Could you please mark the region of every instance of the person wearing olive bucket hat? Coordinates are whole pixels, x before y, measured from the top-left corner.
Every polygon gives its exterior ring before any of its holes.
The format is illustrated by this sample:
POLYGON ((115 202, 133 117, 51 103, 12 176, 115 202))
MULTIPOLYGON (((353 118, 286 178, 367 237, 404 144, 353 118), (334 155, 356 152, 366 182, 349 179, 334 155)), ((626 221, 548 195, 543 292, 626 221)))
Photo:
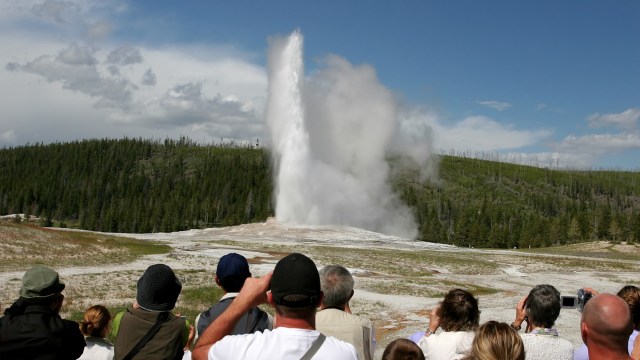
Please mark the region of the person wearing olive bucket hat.
POLYGON ((57 272, 43 265, 35 265, 24 274, 18 300, 4 312, 5 316, 0 319, 0 359, 62 360, 79 358, 86 344, 77 322, 62 319, 59 314, 64 298, 61 292, 65 289, 65 284, 61 282, 57 272))
POLYGON ((141 359, 164 360, 181 359, 192 332, 192 327, 185 319, 170 312, 174 307, 183 286, 170 267, 164 264, 155 264, 147 268, 137 283, 136 302, 125 311, 117 314, 113 321, 112 334, 115 338, 114 345, 115 352, 114 360, 131 359, 141 359))

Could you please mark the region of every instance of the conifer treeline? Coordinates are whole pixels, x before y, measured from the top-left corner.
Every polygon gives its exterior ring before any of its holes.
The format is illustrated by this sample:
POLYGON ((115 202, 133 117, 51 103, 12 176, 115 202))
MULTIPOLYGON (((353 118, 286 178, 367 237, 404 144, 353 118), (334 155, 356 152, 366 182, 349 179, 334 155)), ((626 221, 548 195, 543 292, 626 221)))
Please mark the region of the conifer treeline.
MULTIPOLYGON (((40 144, 0 150, 0 214, 23 213, 64 222, 84 229, 114 232, 162 232, 263 221, 273 215, 271 167, 267 151, 248 147, 198 145, 185 138, 178 140, 153 141, 139 139, 93 140, 45 145, 40 144)), ((445 156, 441 158, 439 182, 423 184, 417 181, 417 172, 407 168, 399 169, 392 182, 405 201, 415 210, 421 240, 477 247, 535 247, 595 240, 640 242, 640 172, 561 171, 473 159, 445 156)), ((389 161, 396 167, 402 162, 389 161)))
POLYGON ((605 240, 617 243, 621 242, 640 243, 640 173, 620 171, 562 171, 475 159, 445 156, 440 163, 440 186, 421 185, 415 181, 406 181, 417 176, 406 175, 395 178, 395 183, 406 202, 415 208, 422 239, 468 247, 514 248, 539 247, 595 240, 605 240))
POLYGON ((112 232, 167 232, 202 227, 234 225, 265 220, 273 211, 271 203, 272 189, 268 156, 263 150, 224 146, 200 146, 184 138, 178 140, 155 141, 136 139, 112 140, 97 140, 29 146, 0 150, 0 214, 23 213, 47 219, 63 220, 84 229, 112 232))

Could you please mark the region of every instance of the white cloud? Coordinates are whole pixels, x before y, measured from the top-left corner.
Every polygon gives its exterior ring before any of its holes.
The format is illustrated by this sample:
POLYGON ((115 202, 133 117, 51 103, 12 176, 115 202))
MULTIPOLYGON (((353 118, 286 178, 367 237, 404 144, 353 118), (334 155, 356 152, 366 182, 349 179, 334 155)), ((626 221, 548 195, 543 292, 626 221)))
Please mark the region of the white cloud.
POLYGON ((640 149, 640 132, 626 132, 628 133, 608 134, 594 134, 582 136, 577 136, 571 135, 566 137, 563 141, 558 144, 554 145, 554 148, 561 152, 586 153, 597 155, 612 153, 634 149, 640 149))
POLYGON ((100 20, 95 23, 88 26, 87 32, 87 36, 92 40, 96 41, 104 39, 111 33, 112 29, 112 25, 108 21, 100 20))
POLYGON ((115 77, 106 77, 100 74, 95 56, 95 50, 90 46, 72 43, 65 49, 59 51, 58 55, 42 55, 33 60, 23 64, 9 63, 7 69, 17 70, 42 76, 48 81, 61 83, 64 89, 81 92, 97 99, 96 106, 125 108, 130 104, 132 86, 127 79, 115 77))
POLYGON ((636 127, 639 119, 640 119, 640 109, 636 108, 631 108, 621 113, 607 114, 601 114, 597 113, 589 116, 587 119, 590 127, 595 128, 600 128, 610 126, 614 126, 619 128, 628 129, 632 129, 636 127))
POLYGON ((144 74, 142 78, 141 82, 143 85, 152 86, 156 85, 157 80, 155 74, 151 68, 149 68, 144 74))
POLYGON ((530 130, 522 130, 516 129, 511 125, 504 125, 489 118, 482 116, 474 116, 466 118, 452 125, 447 125, 434 116, 427 116, 424 120, 429 122, 434 132, 435 148, 445 151, 452 149, 478 151, 499 151, 520 148, 537 144, 544 139, 550 136, 552 132, 546 129, 530 130))
POLYGON ((80 6, 72 1, 62 1, 49 0, 32 6, 32 12, 36 15, 42 18, 53 21, 60 24, 66 23, 80 11, 80 6))
POLYGON ((110 63, 118 65, 130 65, 144 62, 141 54, 139 49, 131 46, 122 46, 112 51, 108 56, 106 60, 110 63))
POLYGON ((14 130, 7 130, 0 133, 0 141, 5 142, 3 143, 13 144, 16 140, 16 135, 14 130))
POLYGON ((496 110, 499 111, 503 111, 513 106, 509 103, 492 100, 488 100, 486 101, 476 101, 476 103, 496 110))

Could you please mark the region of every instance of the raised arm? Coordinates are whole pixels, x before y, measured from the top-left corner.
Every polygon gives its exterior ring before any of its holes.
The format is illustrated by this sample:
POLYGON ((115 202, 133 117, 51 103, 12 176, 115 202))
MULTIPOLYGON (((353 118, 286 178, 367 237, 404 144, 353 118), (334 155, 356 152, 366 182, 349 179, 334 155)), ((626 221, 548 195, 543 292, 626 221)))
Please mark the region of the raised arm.
POLYGON ((217 342, 227 335, 231 333, 236 324, 245 312, 246 313, 250 309, 267 301, 266 293, 269 289, 271 276, 271 272, 262 278, 247 278, 240 292, 226 310, 209 325, 202 335, 201 335, 192 352, 192 358, 195 360, 207 360, 209 349, 217 342))

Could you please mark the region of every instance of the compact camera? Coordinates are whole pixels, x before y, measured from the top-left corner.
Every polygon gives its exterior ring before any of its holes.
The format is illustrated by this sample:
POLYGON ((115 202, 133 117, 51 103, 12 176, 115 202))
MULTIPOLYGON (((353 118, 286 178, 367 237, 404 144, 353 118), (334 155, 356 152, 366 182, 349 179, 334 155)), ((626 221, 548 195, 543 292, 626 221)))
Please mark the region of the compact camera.
POLYGON ((561 296, 561 308, 575 308, 582 313, 584 306, 588 300, 592 298, 593 295, 589 292, 582 289, 577 290, 577 296, 561 296))

